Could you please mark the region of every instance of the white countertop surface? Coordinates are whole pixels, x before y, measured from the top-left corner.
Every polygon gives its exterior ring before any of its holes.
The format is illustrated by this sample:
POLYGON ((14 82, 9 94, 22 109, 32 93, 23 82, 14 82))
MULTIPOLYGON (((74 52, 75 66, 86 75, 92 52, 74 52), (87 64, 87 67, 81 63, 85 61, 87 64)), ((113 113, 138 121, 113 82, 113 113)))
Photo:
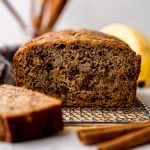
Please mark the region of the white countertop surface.
MULTIPOLYGON (((63 131, 63 133, 59 133, 61 134, 55 136, 42 139, 38 140, 35 140, 27 142, 20 143, 14 144, 10 144, 2 142, 0 144, 0 150, 95 150, 97 149, 96 146, 86 146, 81 144, 77 137, 75 132, 73 131, 71 132, 67 131, 63 131)), ((150 109, 150 88, 145 88, 147 89, 138 89, 138 93, 137 95, 142 98, 142 99, 149 107, 150 109)), ((136 150, 149 150, 150 148, 150 144, 149 144, 135 148, 133 149, 136 150)))

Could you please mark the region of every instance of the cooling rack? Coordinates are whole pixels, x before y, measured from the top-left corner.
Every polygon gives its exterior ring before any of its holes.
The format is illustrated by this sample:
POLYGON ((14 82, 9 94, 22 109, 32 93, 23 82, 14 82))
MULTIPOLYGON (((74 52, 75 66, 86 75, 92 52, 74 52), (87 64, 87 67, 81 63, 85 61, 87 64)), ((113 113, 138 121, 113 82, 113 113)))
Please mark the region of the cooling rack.
POLYGON ((143 121, 150 120, 150 112, 146 105, 138 98, 136 98, 135 103, 135 105, 131 108, 112 108, 88 107, 79 108, 81 107, 73 108, 72 106, 71 108, 65 107, 62 109, 63 113, 63 119, 65 124, 68 125, 75 125, 90 124, 109 123, 125 123, 143 121))

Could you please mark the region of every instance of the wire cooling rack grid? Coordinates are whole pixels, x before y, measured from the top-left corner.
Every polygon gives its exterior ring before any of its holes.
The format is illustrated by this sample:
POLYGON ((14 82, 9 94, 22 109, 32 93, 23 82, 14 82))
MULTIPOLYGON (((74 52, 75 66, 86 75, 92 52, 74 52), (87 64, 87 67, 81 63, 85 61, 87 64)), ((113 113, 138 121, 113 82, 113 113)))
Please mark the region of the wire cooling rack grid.
POLYGON ((135 106, 131 108, 102 108, 98 107, 94 108, 93 107, 89 107, 79 108, 81 107, 76 108, 72 108, 64 107, 62 111, 63 111, 63 118, 64 122, 66 125, 73 124, 84 124, 108 123, 121 123, 136 122, 141 121, 150 120, 150 112, 143 102, 137 98, 136 98, 135 102, 135 106))

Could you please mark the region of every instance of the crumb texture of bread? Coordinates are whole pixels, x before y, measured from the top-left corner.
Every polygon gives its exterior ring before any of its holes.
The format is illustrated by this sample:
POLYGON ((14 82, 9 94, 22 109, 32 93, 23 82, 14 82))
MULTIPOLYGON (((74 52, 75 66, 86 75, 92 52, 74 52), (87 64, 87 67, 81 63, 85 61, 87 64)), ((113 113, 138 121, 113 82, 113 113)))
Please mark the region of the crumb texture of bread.
POLYGON ((64 106, 82 106, 80 107, 89 106, 114 107, 127 107, 132 105, 135 99, 136 95, 136 84, 140 71, 141 57, 134 52, 127 44, 120 40, 112 36, 110 36, 100 32, 88 30, 81 30, 77 31, 69 30, 58 32, 51 32, 44 35, 29 42, 21 47, 17 52, 14 57, 14 72, 17 86, 25 86, 26 88, 42 92, 48 95, 53 96, 62 100, 64 106))
POLYGON ((43 137, 48 136, 62 130, 63 126, 62 116, 61 111, 61 101, 38 92, 29 90, 24 88, 7 85, 3 85, 1 86, 0 87, 0 137, 1 141, 2 139, 8 142, 17 142, 34 139, 43 137))

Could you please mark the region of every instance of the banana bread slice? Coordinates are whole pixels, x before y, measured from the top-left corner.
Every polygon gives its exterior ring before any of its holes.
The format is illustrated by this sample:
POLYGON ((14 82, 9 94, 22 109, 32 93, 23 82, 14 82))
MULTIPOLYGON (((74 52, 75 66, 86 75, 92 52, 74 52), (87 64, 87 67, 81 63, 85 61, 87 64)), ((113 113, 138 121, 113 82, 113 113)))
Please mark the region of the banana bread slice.
POLYGON ((58 131, 62 130, 63 126, 61 111, 61 103, 60 101, 56 99, 37 92, 22 88, 8 85, 3 85, 1 86, 0 87, 0 139, 9 142, 16 142, 34 139, 43 137, 48 136, 57 132, 58 131))
POLYGON ((120 40, 112 36, 107 35, 99 32, 88 30, 81 30, 77 31, 67 30, 69 31, 55 32, 48 33, 29 42, 21 47, 17 52, 14 57, 14 70, 16 81, 17 86, 24 86, 30 89, 39 91, 58 98, 62 99, 64 106, 91 106, 114 107, 123 107, 130 106, 135 99, 136 95, 136 83, 139 75, 140 69, 141 57, 134 52, 127 44, 120 40))

